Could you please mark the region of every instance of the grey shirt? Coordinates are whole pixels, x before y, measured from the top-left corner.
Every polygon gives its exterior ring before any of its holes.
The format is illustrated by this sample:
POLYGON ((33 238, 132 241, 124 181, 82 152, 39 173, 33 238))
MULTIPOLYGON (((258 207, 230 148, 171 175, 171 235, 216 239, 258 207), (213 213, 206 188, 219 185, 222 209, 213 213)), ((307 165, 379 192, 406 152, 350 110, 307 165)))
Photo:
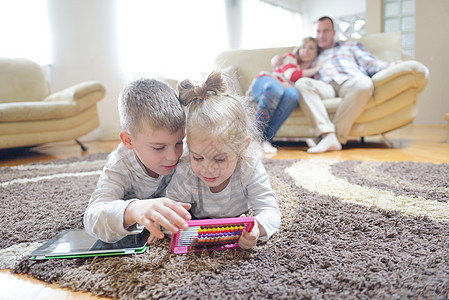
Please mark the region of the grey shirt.
POLYGON ((135 224, 128 228, 124 228, 124 213, 127 206, 134 200, 141 200, 161 197, 165 196, 165 190, 171 178, 173 172, 166 176, 160 176, 157 178, 153 178, 148 175, 138 159, 136 153, 132 150, 127 149, 122 143, 108 157, 106 164, 104 167, 96 188, 91 197, 87 208, 84 215, 84 225, 87 232, 100 239, 107 242, 114 242, 119 240, 129 234, 137 234, 143 230, 143 226, 135 224))

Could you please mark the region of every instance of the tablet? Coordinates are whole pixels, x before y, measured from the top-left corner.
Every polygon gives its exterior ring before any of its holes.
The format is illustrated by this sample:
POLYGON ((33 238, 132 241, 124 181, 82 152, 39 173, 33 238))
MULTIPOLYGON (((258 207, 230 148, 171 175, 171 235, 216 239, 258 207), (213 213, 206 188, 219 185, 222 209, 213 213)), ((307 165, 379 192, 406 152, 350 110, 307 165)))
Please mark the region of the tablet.
POLYGON ((61 258, 68 258, 117 255, 134 254, 141 253, 145 251, 147 247, 147 240, 149 236, 149 233, 145 228, 141 233, 133 235, 129 235, 114 243, 107 243, 89 235, 84 229, 69 229, 60 232, 54 237, 42 245, 30 254, 30 259, 39 260, 61 258))

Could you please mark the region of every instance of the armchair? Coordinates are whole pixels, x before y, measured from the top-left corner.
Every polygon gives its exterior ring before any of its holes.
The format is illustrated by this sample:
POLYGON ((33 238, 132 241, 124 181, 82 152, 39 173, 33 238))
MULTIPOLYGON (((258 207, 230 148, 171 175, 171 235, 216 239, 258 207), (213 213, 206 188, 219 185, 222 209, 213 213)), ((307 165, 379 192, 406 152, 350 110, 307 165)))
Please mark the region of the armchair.
POLYGON ((0 149, 33 146, 50 142, 69 140, 74 139, 84 151, 86 149, 77 139, 99 126, 99 120, 96 103, 105 97, 105 89, 100 83, 93 81, 83 82, 58 92, 51 93, 49 86, 39 65, 27 59, 17 58, 0 58, 0 149))

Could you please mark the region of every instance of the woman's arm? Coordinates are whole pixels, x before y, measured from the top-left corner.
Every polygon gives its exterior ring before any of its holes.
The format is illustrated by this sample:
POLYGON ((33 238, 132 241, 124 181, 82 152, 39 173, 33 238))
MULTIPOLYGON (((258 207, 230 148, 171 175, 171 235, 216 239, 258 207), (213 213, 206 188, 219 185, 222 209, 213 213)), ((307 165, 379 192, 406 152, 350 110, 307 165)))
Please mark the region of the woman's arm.
POLYGON ((307 69, 303 69, 303 77, 311 77, 315 75, 321 68, 323 64, 323 62, 318 60, 313 67, 307 69))

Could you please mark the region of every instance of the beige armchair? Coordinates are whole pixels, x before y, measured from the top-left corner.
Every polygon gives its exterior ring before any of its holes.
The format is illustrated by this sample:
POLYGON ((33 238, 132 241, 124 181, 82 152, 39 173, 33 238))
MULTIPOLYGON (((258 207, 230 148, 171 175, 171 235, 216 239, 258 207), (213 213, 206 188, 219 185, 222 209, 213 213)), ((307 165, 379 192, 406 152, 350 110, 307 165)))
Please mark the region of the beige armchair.
POLYGON ((44 143, 75 139, 85 151, 85 147, 77 139, 99 126, 99 120, 96 103, 105 97, 105 89, 100 83, 93 81, 84 82, 55 93, 51 93, 49 86, 39 65, 27 59, 17 58, 0 58, 0 149, 40 145, 44 143))
MULTIPOLYGON (((405 61, 390 68, 382 71, 372 77, 374 84, 375 90, 364 111, 354 124, 350 133, 352 137, 363 137, 372 135, 383 134, 411 123, 417 115, 417 101, 418 95, 424 88, 428 82, 429 71, 422 63, 407 59, 402 53, 401 36, 399 32, 389 33, 372 34, 358 39, 374 56, 385 61, 390 62, 401 60, 405 61)), ((224 70, 228 75, 231 88, 237 94, 243 95, 248 89, 255 75, 262 71, 271 71, 270 59, 277 54, 283 54, 288 51, 292 51, 294 47, 256 49, 248 50, 234 50, 226 51, 218 55, 215 60, 215 67, 224 70)), ((315 136, 314 130, 299 107, 290 116, 279 130, 274 140, 302 140, 306 138, 315 136)), ((332 98, 323 100, 331 121, 342 98, 332 98)))

